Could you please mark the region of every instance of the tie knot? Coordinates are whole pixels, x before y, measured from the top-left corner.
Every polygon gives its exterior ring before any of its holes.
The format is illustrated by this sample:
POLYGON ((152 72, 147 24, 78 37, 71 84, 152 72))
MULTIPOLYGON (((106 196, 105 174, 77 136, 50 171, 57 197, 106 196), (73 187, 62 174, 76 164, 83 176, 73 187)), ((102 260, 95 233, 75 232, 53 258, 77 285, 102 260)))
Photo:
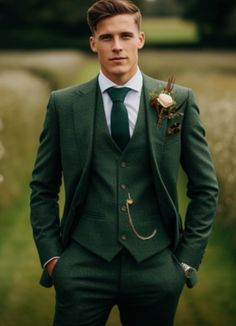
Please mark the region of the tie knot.
POLYGON ((124 100, 127 94, 130 90, 130 88, 126 87, 118 88, 114 87, 110 87, 112 88, 107 89, 107 93, 108 93, 113 103, 116 102, 124 102, 124 100))

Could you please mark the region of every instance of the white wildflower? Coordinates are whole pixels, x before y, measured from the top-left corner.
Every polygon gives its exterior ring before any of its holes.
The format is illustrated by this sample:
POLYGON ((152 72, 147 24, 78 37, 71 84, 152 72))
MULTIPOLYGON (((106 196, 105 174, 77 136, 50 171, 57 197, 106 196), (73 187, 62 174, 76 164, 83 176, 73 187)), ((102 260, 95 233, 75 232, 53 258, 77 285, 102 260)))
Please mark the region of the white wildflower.
POLYGON ((6 152, 4 147, 1 141, 0 142, 0 160, 5 156, 6 152))
POLYGON ((4 127, 2 119, 0 117, 0 131, 2 131, 4 127))

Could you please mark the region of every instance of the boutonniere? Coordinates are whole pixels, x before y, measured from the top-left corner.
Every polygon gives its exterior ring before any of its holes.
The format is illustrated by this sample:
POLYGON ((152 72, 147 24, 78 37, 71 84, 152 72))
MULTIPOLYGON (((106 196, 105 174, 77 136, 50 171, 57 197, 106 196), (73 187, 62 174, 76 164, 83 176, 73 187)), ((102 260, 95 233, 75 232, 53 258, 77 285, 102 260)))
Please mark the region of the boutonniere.
POLYGON ((176 78, 172 77, 168 79, 167 86, 163 88, 159 94, 156 90, 150 94, 150 105, 156 110, 157 114, 157 126, 160 127, 161 123, 164 119, 171 119, 179 115, 183 115, 183 113, 178 112, 179 108, 176 107, 176 103, 174 99, 174 94, 173 90, 175 79, 176 78))
POLYGON ((182 127, 183 126, 179 123, 175 123, 169 127, 167 131, 168 136, 169 135, 173 135, 181 131, 182 127))

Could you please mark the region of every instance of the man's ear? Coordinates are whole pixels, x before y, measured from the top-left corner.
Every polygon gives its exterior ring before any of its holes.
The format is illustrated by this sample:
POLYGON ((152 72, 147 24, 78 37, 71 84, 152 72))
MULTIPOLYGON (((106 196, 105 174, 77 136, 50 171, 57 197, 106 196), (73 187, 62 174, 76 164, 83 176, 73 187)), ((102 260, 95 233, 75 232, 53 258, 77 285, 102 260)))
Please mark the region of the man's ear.
POLYGON ((94 36, 90 36, 89 40, 90 44, 90 47, 92 51, 96 53, 97 52, 96 41, 94 36))
POLYGON ((144 32, 140 32, 139 35, 139 40, 138 49, 142 49, 145 43, 145 36, 144 32))

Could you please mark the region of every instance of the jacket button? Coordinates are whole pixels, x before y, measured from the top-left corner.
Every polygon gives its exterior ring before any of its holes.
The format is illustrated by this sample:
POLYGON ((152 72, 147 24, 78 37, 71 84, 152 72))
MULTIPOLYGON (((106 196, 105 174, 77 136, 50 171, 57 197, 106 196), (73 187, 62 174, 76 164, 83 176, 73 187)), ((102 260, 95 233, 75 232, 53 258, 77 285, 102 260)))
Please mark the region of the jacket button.
POLYGON ((121 165, 122 168, 126 168, 127 167, 127 163, 124 161, 122 161, 120 165, 121 165))
POLYGON ((120 185, 121 189, 125 190, 126 188, 127 190, 127 185, 126 184, 122 184, 120 185))
POLYGON ((127 210, 127 209, 126 205, 122 205, 121 207, 121 211, 124 212, 128 211, 127 210))
POLYGON ((121 234, 121 239, 122 241, 126 241, 127 239, 127 237, 124 233, 122 236, 121 234))

